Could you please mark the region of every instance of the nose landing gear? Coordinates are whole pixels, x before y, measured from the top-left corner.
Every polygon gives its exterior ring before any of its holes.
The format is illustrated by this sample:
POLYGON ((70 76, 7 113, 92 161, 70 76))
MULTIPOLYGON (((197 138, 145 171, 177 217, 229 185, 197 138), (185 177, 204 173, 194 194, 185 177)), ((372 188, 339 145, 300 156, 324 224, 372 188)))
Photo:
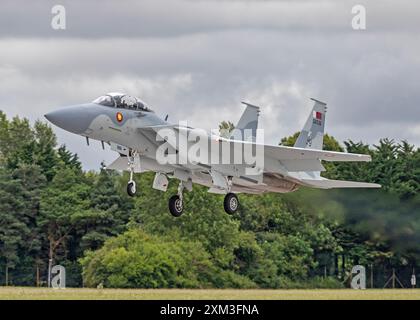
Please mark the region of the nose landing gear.
POLYGON ((133 179, 135 163, 135 158, 137 154, 136 152, 132 152, 132 153, 128 155, 128 162, 130 173, 130 178, 127 185, 127 194, 132 197, 134 197, 136 193, 137 189, 136 188, 136 183, 133 179))
POLYGON ((135 181, 132 181, 131 178, 127 185, 127 194, 132 197, 134 197, 136 193, 137 189, 136 191, 136 185, 135 181))

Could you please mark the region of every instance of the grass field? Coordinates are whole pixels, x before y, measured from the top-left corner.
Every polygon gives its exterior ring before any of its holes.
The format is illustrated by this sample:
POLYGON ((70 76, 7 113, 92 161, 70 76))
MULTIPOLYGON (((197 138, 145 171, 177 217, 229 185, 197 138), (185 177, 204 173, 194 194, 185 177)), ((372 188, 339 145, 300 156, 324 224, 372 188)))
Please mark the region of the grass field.
POLYGON ((290 299, 307 300, 320 299, 324 300, 349 299, 355 299, 359 300, 372 299, 376 300, 381 299, 401 299, 420 300, 420 289, 383 289, 374 289, 360 290, 344 289, 332 290, 328 289, 310 290, 262 290, 264 289, 250 290, 218 289, 171 289, 75 289, 71 288, 63 289, 34 288, 28 287, 0 287, 0 300, 22 299, 39 300, 112 300, 120 299, 139 300, 164 300, 179 299, 183 300, 196 299, 211 299, 231 300, 235 299, 256 300, 263 299, 286 300, 290 299))

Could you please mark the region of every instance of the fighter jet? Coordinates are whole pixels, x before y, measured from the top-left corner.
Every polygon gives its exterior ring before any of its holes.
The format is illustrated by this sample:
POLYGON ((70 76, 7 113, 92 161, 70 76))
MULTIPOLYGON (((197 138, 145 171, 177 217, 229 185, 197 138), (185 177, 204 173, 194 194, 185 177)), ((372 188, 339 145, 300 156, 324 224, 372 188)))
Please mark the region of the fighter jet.
POLYGON ((236 134, 223 134, 194 129, 183 123, 175 124, 168 122, 168 117, 161 118, 145 103, 139 98, 122 93, 110 93, 96 99, 92 102, 62 108, 44 115, 50 122, 65 130, 85 137, 88 145, 90 139, 97 140, 119 154, 118 158, 106 168, 111 170, 128 171, 130 176, 127 186, 127 193, 131 196, 136 195, 136 184, 133 178, 133 174, 149 171, 156 172, 152 188, 166 192, 170 178, 179 180, 178 192, 169 199, 169 212, 176 217, 181 216, 184 210, 183 190, 191 191, 194 183, 208 187, 211 193, 225 194, 224 201, 224 209, 229 214, 235 213, 239 207, 238 193, 260 194, 266 192, 286 193, 294 191, 303 186, 322 189, 341 188, 380 188, 378 184, 370 183, 332 180, 322 177, 320 172, 325 171, 322 161, 371 161, 371 157, 367 155, 328 151, 322 151, 326 111, 326 103, 313 99, 314 105, 294 147, 264 144, 259 141, 258 120, 261 108, 244 101, 245 109, 236 126, 236 134), (200 150, 192 153, 196 157, 190 157, 193 147, 200 150), (238 152, 242 156, 234 158, 238 152))

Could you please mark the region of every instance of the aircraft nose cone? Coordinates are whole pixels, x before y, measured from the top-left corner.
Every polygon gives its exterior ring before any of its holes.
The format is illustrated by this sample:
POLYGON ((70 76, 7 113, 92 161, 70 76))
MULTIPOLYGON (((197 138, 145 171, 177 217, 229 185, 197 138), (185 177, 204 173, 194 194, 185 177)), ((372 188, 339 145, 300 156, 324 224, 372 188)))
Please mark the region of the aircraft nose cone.
POLYGON ((43 116, 50 122, 55 124, 57 111, 53 111, 53 112, 48 113, 43 116))
POLYGON ((72 123, 70 123, 71 120, 69 119, 74 111, 72 110, 66 110, 69 108, 64 108, 66 109, 56 110, 48 113, 44 115, 47 120, 57 126, 63 129, 68 130, 68 126, 72 123))
POLYGON ((68 107, 47 113, 44 116, 47 120, 57 126, 65 130, 78 134, 85 132, 88 128, 92 120, 89 114, 87 106, 79 105, 77 106, 68 107))

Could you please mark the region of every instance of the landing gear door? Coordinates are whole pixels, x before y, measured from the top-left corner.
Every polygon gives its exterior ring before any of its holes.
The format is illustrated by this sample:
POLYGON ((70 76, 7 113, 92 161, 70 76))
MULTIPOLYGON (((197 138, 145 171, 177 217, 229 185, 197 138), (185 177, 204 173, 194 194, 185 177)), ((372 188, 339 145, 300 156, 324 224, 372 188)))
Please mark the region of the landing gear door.
POLYGON ((157 190, 159 190, 165 192, 167 191, 168 184, 168 180, 165 174, 159 173, 159 172, 155 174, 155 176, 152 187, 157 190))

